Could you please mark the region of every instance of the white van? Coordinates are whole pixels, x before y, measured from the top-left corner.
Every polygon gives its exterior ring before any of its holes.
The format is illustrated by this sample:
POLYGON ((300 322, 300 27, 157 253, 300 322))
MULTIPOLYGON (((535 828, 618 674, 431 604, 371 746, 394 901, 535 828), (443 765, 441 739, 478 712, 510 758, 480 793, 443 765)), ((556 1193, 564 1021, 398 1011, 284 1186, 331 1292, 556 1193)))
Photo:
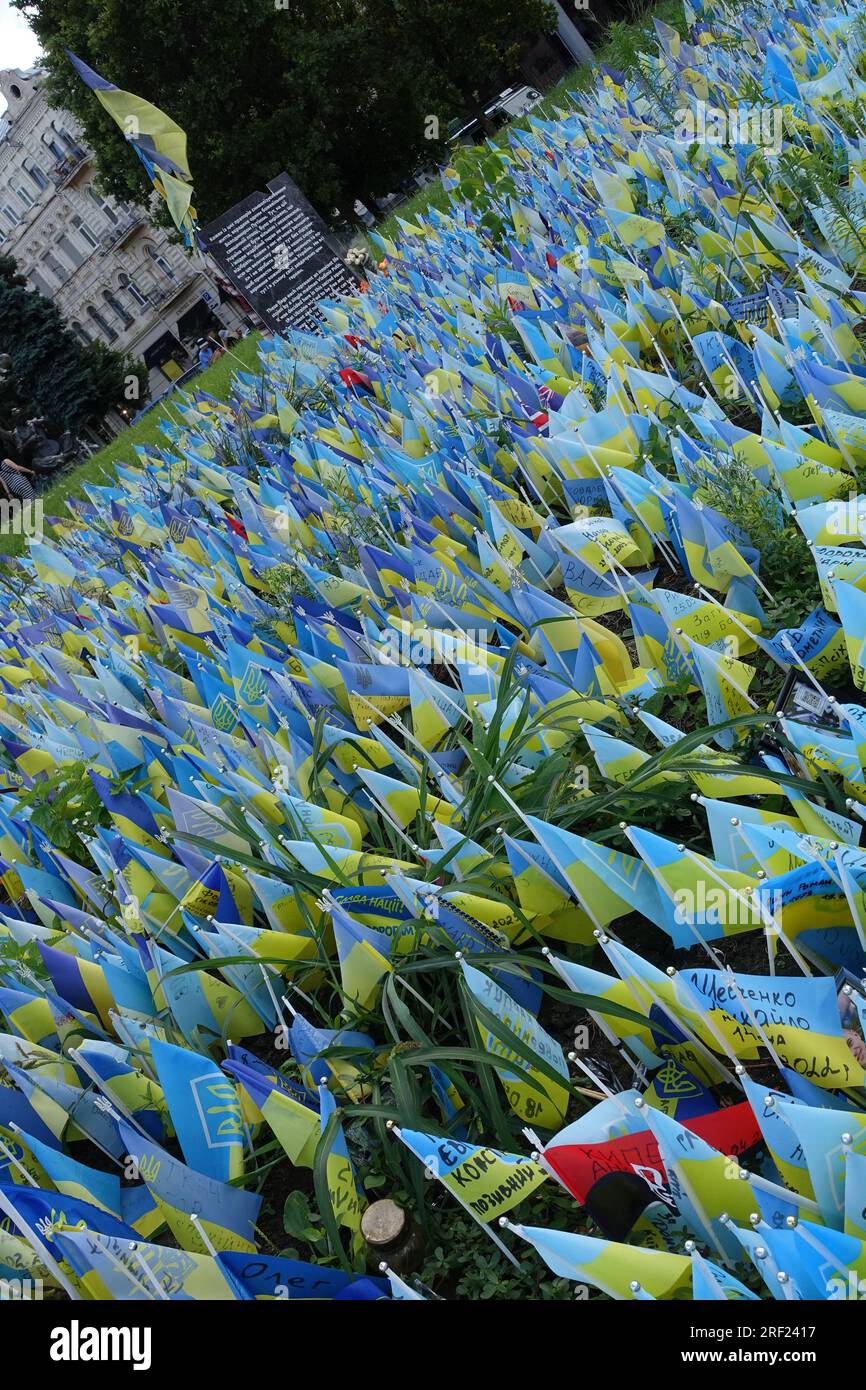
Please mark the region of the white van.
POLYGON ((497 130, 510 121, 525 114, 543 100, 541 93, 526 84, 505 89, 484 108, 483 117, 476 116, 464 121, 456 120, 451 122, 448 129, 448 139, 451 144, 470 144, 483 142, 487 132, 492 128, 497 130))
POLYGON ((527 113, 542 101, 542 94, 527 84, 506 89, 485 109, 485 116, 493 121, 498 125, 502 125, 527 113))

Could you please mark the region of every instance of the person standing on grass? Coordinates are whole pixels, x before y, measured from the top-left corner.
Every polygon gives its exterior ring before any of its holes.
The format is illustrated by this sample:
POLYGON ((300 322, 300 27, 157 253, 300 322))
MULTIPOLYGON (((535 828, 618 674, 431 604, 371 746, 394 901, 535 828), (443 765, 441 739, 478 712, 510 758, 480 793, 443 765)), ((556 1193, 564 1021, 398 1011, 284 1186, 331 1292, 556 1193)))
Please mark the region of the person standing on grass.
POLYGON ((206 338, 199 341, 198 361, 199 369, 203 371, 207 369, 210 365, 214 355, 214 350, 206 338))
POLYGON ((225 353, 225 348, 223 344, 213 331, 209 331, 205 341, 212 348, 212 362, 216 361, 225 353))

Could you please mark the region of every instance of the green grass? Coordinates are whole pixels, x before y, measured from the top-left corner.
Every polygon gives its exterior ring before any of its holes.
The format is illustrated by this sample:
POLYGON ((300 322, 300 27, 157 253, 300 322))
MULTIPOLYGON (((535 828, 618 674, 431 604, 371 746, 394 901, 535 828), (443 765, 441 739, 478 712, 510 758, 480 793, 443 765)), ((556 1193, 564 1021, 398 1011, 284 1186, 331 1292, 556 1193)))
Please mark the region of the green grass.
MULTIPOLYGON (((43 498, 46 515, 56 514, 67 497, 79 495, 82 483, 104 479, 103 475, 111 476, 115 464, 133 464, 136 460, 134 445, 163 446, 166 440, 160 429, 160 421, 173 417, 172 393, 156 405, 137 423, 122 431, 104 448, 79 467, 71 471, 46 491, 43 498)), ((182 389, 190 391, 203 390, 223 401, 230 395, 230 380, 235 370, 254 370, 257 365, 257 350, 260 334, 256 331, 244 338, 214 364, 185 383, 182 389)))
MULTIPOLYGON (((160 447, 167 442, 160 428, 161 420, 173 417, 172 394, 156 405, 137 423, 122 431, 107 445, 84 463, 66 473, 42 494, 45 518, 64 514, 66 498, 83 497, 86 484, 106 484, 111 482, 116 465, 135 464, 137 457, 133 447, 137 445, 160 447)), ((249 334, 214 364, 185 383, 184 390, 203 390, 221 400, 229 400, 231 376, 238 370, 255 370, 258 364, 257 349, 261 334, 257 331, 249 334)), ((0 535, 0 555, 19 555, 26 549, 23 536, 0 535)))

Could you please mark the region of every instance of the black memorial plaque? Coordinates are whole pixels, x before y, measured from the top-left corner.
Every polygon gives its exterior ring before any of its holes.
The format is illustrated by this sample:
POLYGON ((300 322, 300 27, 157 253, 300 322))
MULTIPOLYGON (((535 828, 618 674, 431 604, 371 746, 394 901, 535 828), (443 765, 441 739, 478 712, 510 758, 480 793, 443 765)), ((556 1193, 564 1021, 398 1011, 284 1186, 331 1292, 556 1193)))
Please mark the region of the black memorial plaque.
POLYGON ((345 264, 326 225, 285 172, 268 183, 268 193, 255 192, 201 229, 208 251, 261 318, 273 329, 299 328, 314 331, 322 325, 317 306, 319 301, 355 291, 358 281, 345 264))

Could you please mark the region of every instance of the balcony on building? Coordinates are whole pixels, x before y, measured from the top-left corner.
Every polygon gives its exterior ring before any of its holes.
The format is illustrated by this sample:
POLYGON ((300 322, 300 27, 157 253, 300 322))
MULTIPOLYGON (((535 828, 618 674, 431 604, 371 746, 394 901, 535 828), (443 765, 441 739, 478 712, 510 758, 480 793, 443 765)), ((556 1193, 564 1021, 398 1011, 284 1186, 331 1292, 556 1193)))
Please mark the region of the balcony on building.
POLYGON ((148 293, 147 298, 153 308, 160 309, 178 297, 195 280, 197 272, 189 271, 183 273, 179 279, 164 287, 148 293))
POLYGON ((135 234, 146 225, 144 214, 131 212, 125 214, 120 221, 101 237, 100 243, 103 254, 119 249, 132 239, 135 234))
POLYGON ((92 161, 92 156, 89 152, 81 150, 75 153, 71 153, 63 160, 54 165, 50 172, 50 176, 57 191, 71 185, 79 175, 92 161))

